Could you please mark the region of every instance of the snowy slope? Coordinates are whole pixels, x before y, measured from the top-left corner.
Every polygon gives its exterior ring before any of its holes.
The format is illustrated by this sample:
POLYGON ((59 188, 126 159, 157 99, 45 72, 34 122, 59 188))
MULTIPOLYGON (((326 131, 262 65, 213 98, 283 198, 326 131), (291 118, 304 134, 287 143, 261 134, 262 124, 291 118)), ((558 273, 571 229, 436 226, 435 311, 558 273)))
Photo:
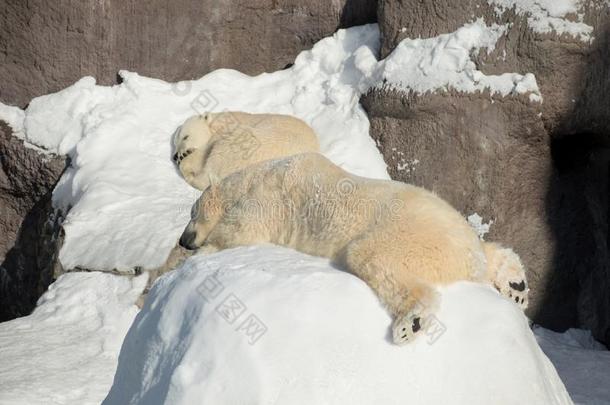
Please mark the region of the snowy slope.
POLYGON ((133 279, 100 273, 70 273, 60 277, 39 300, 37 308, 31 315, 0 324, 0 405, 63 405, 67 404, 90 405, 99 404, 108 392, 116 367, 118 354, 122 341, 137 313, 137 308, 134 304, 146 285, 146 275, 133 279))
POLYGON ((351 275, 332 268, 327 261, 282 248, 269 246, 228 250, 213 255, 192 257, 183 267, 158 281, 125 339, 114 384, 104 405, 147 404, 288 404, 292 405, 451 404, 567 404, 571 402, 554 368, 538 346, 525 317, 518 307, 488 287, 464 282, 442 290, 442 302, 437 324, 411 345, 401 347, 391 344, 388 337, 390 318, 365 283, 351 275))

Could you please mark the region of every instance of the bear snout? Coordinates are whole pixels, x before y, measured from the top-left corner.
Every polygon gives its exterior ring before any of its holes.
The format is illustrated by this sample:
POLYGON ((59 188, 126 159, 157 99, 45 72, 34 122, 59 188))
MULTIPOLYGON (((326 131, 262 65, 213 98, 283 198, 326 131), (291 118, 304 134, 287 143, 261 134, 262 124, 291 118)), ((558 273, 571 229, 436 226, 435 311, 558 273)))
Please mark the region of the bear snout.
POLYGON ((195 245, 196 233, 188 230, 185 230, 182 235, 179 241, 179 245, 184 248, 190 250, 195 250, 199 247, 195 245))

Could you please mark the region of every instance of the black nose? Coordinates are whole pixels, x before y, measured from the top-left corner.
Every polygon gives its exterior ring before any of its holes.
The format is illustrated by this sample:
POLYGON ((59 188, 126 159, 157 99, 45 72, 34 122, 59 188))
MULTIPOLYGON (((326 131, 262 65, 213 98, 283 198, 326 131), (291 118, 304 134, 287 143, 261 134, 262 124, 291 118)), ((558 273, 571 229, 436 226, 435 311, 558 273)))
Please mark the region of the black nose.
POLYGON ((184 248, 190 250, 194 250, 198 248, 194 245, 194 243, 196 234, 194 233, 188 232, 184 232, 181 237, 179 243, 180 246, 184 248))

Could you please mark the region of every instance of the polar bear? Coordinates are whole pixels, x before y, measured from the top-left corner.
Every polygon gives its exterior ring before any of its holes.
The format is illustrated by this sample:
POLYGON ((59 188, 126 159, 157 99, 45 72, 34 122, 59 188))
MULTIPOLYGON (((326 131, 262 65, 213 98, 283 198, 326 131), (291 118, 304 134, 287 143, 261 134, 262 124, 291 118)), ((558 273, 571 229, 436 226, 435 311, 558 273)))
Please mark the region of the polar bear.
POLYGON ((174 151, 173 159, 186 182, 197 189, 204 190, 209 184, 209 176, 223 178, 229 174, 242 169, 256 162, 308 152, 319 152, 319 146, 316 134, 306 123, 294 117, 274 114, 252 114, 241 112, 221 112, 192 116, 176 131, 173 139, 174 151))
POLYGON ((245 245, 271 243, 292 248, 308 254, 327 257, 366 282, 376 293, 394 318, 392 329, 393 342, 400 345, 412 340, 433 321, 439 298, 434 286, 464 280, 489 283, 522 307, 526 308, 528 290, 523 267, 515 253, 499 245, 483 243, 463 217, 445 201, 424 189, 394 181, 368 179, 349 174, 318 153, 308 153, 261 163, 231 175, 207 188, 194 206, 191 220, 181 236, 180 245, 189 249, 201 248, 209 252, 245 245))

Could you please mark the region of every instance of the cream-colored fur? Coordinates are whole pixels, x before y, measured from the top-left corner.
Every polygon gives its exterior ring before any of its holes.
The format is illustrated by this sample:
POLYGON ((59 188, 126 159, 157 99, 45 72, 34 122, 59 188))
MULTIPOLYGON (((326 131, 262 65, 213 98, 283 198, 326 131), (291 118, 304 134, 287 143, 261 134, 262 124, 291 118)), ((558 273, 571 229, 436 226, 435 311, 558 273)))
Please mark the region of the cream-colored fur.
POLYGON ((192 249, 202 247, 208 251, 262 243, 272 243, 289 247, 313 255, 328 257, 363 280, 373 289, 395 318, 393 326, 393 339, 398 345, 411 341, 418 331, 428 325, 438 307, 439 298, 433 286, 467 280, 493 284, 505 270, 504 256, 498 254, 499 246, 491 244, 486 250, 474 231, 458 212, 443 200, 426 190, 399 182, 367 179, 350 174, 319 154, 309 153, 261 163, 230 176, 206 189, 197 202, 192 219, 182 235, 180 245, 192 249), (486 251, 493 259, 495 270, 488 273, 486 251))
POLYGON ((493 285, 500 293, 513 300, 524 309, 528 307, 528 299, 529 289, 525 274, 524 267, 518 255, 512 249, 501 246, 495 243, 484 243, 483 245, 487 260, 488 273, 487 278, 489 283, 493 285))
POLYGON ((240 112, 220 112, 194 116, 187 119, 176 132, 173 140, 175 153, 173 157, 184 179, 193 187, 203 190, 208 186, 210 177, 223 178, 250 165, 261 161, 293 155, 306 152, 317 152, 319 148, 317 136, 311 128, 301 120, 287 115, 265 114, 252 114, 240 112))

